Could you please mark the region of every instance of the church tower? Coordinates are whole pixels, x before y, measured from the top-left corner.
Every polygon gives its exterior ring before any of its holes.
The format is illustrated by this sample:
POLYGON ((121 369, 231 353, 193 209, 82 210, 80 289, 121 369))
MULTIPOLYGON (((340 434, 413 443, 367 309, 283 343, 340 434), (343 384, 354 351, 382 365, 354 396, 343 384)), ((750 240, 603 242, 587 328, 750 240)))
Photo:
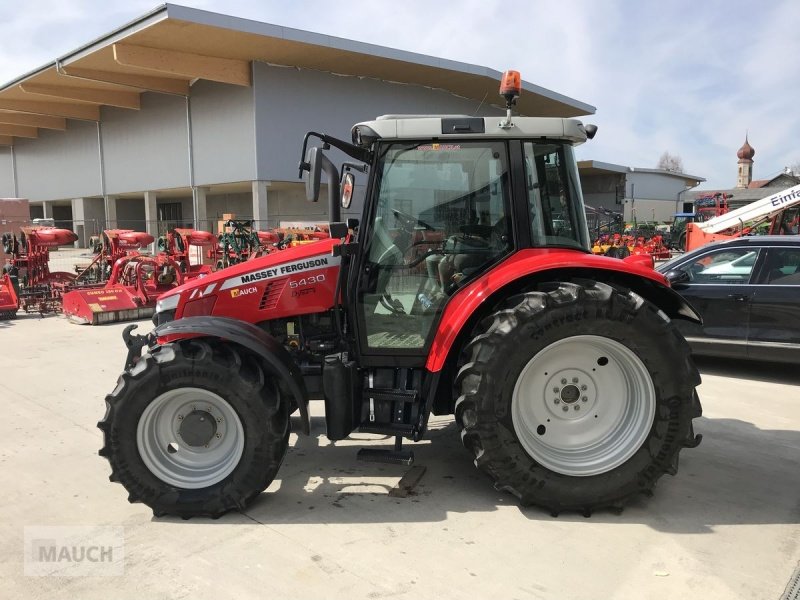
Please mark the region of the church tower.
POLYGON ((737 152, 738 162, 738 171, 737 188, 747 188, 752 180, 753 157, 756 151, 750 146, 746 135, 746 139, 743 145, 737 152))

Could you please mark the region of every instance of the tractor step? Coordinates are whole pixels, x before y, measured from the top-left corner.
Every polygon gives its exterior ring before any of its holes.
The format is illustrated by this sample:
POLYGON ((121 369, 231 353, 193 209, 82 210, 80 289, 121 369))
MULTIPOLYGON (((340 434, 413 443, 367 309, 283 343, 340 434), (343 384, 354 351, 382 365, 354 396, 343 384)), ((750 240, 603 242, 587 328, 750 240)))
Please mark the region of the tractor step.
POLYGON ((363 390, 364 397, 372 399, 375 401, 400 402, 413 403, 417 401, 418 395, 417 390, 386 389, 380 388, 367 388, 363 390))
POLYGON ((356 455, 359 461, 389 464, 400 464, 408 466, 412 465, 414 461, 414 456, 413 451, 402 449, 402 444, 403 438, 399 435, 395 435, 394 449, 361 448, 356 455))
POLYGON ((382 423, 378 424, 368 423, 363 423, 358 426, 358 432, 363 433, 382 435, 392 435, 411 436, 414 432, 414 426, 400 423, 396 424, 390 424, 382 423))
POLYGON ((359 461, 380 463, 389 464, 398 464, 408 466, 412 465, 414 461, 414 456, 413 451, 407 450, 397 450, 366 448, 361 448, 356 455, 359 461))

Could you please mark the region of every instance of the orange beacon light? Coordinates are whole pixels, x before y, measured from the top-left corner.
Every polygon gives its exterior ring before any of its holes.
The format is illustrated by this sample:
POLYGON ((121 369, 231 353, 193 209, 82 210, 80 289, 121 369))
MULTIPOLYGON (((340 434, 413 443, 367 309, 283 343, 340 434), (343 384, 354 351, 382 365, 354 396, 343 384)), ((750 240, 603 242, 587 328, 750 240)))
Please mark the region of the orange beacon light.
POLYGON ((509 107, 514 104, 517 97, 519 97, 521 93, 521 77, 519 71, 512 70, 508 70, 503 73, 501 80, 499 92, 506 100, 509 107))

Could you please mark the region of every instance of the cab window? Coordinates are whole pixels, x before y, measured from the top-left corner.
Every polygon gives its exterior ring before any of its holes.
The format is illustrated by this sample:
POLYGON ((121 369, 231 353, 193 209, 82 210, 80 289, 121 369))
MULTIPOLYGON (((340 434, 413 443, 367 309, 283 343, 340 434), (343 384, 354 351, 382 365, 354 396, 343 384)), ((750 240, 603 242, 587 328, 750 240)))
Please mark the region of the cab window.
POLYGON ((509 213, 510 198, 507 147, 504 142, 481 142, 465 141, 448 143, 394 143, 384 148, 377 170, 378 197, 369 235, 366 240, 367 274, 359 299, 369 348, 421 349, 427 342, 432 326, 446 301, 457 289, 487 270, 512 248, 509 213))
POLYGON ((553 246, 584 247, 586 223, 579 195, 578 184, 571 175, 569 167, 571 147, 559 144, 525 142, 524 147, 524 160, 526 168, 526 182, 533 246, 553 246))

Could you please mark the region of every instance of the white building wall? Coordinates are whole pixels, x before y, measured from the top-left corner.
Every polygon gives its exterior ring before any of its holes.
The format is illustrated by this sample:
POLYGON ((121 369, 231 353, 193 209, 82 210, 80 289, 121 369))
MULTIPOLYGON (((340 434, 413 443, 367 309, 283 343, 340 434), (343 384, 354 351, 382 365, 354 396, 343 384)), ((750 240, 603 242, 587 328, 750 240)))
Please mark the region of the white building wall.
POLYGON ((10 147, 0 147, 0 198, 11 198, 15 196, 14 189, 13 172, 12 153, 10 147))
POLYGON ((112 194, 189 186, 188 132, 186 114, 186 103, 184 98, 152 93, 142 93, 140 111, 115 108, 102 108, 102 131, 107 193, 112 194))
POLYGON ((229 85, 206 81, 200 81, 192 86, 191 105, 195 175, 195 185, 249 181, 255 179, 256 166, 254 96, 254 88, 229 85))
MULTIPOLYGON (((256 104, 257 174, 259 180, 298 181, 298 164, 304 135, 309 131, 324 133, 349 141, 352 124, 386 114, 442 114, 499 115, 503 112, 487 103, 480 106, 480 102, 459 97, 444 91, 365 78, 341 76, 322 72, 272 66, 255 61, 253 68, 256 104)), ((338 165, 344 157, 342 153, 331 151, 328 156, 338 165)))
POLYGON ((68 120, 66 131, 39 129, 38 139, 15 138, 15 147, 19 195, 34 201, 64 199, 102 195, 96 124, 92 122, 68 120))

